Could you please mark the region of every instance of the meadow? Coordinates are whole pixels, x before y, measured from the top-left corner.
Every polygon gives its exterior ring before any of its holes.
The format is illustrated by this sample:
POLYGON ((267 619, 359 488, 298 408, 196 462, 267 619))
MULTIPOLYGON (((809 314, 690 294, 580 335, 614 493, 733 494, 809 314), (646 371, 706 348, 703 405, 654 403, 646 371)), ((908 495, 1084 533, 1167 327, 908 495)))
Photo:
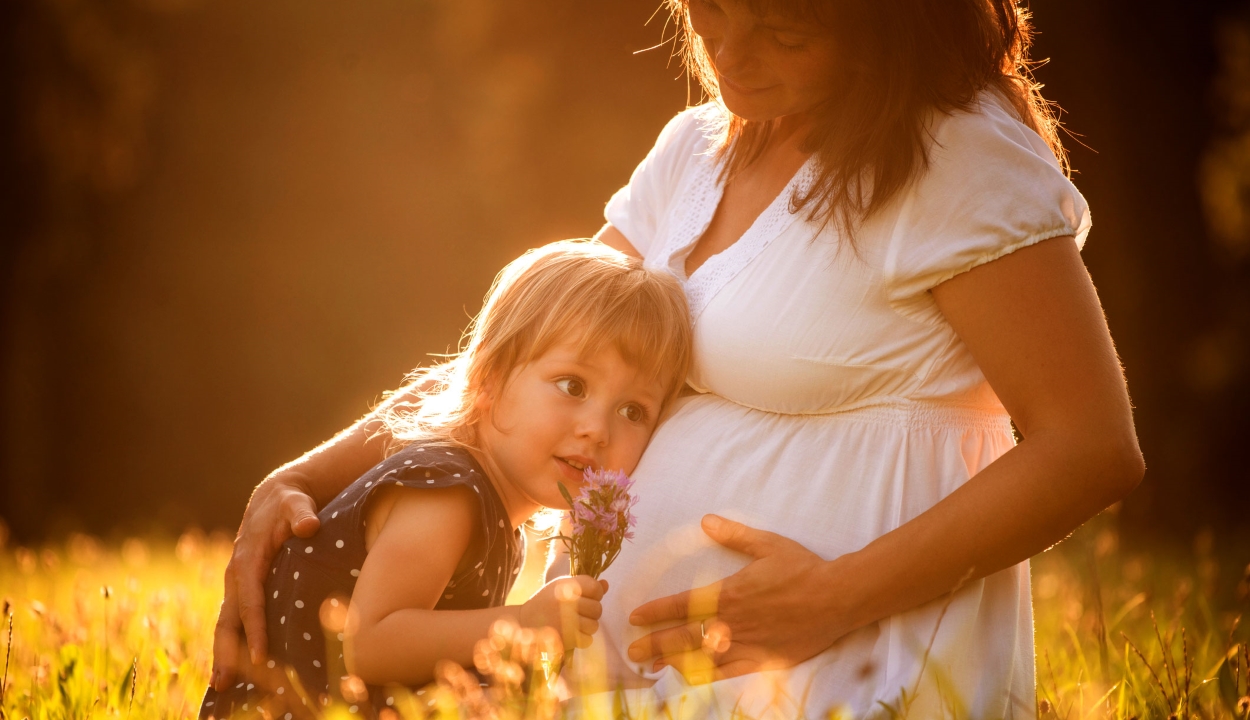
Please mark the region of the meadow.
MULTIPOLYGON (((231 549, 228 536, 190 531, 177 538, 133 538, 110 544, 86 535, 74 535, 63 543, 36 548, 0 547, 0 595, 5 613, 0 643, 4 665, 0 720, 41 720, 117 717, 143 719, 195 717, 211 665, 211 634, 221 593, 221 573, 231 549)), ((1250 550, 1233 551, 1209 532, 1200 533, 1191 545, 1153 553, 1121 549, 1114 514, 1104 512, 1064 542, 1032 560, 1040 718, 1246 718, 1250 713, 1250 632, 1240 623, 1242 611, 1250 607, 1250 550)), ((560 712, 554 696, 530 669, 539 665, 533 635, 502 626, 478 656, 478 665, 494 683, 482 690, 474 677, 455 668, 444 668, 441 683, 382 712, 383 718, 549 717, 560 712)), ((344 693, 319 713, 325 718, 358 717, 346 682, 344 693)), ((588 714, 619 715, 606 707, 588 714)), ((883 717, 900 710, 882 708, 883 717)))

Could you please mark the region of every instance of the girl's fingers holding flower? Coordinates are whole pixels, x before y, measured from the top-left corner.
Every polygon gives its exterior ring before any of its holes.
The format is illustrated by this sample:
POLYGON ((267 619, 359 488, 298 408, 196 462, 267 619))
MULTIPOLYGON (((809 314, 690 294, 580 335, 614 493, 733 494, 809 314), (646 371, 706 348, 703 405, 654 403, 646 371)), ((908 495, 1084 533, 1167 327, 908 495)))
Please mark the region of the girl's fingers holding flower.
POLYGON ((576 578, 570 578, 566 577, 555 580, 551 584, 554 595, 558 601, 571 603, 582 597, 582 590, 576 578))
POLYGON ((575 643, 576 648, 583 649, 590 647, 593 641, 592 634, 585 633, 578 631, 575 643))
POLYGON ((585 617, 580 617, 578 627, 580 633, 588 636, 592 636, 597 632, 599 624, 597 620, 592 619, 585 617))
POLYGON ((583 597, 578 600, 578 614, 582 617, 597 620, 601 618, 602 614, 602 604, 598 601, 583 597))
POLYGON ((602 583, 587 575, 578 575, 569 579, 576 583, 580 598, 581 597, 597 601, 601 599, 606 589, 602 583))

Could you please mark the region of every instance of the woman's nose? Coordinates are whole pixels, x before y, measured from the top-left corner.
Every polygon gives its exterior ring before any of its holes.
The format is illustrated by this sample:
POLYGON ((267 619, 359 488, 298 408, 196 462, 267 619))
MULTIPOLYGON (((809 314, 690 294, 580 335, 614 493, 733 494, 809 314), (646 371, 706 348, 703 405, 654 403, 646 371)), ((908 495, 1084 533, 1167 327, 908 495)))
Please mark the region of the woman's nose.
POLYGON ((718 72, 727 75, 732 79, 743 80, 742 75, 749 71, 753 62, 752 35, 749 29, 737 28, 728 23, 722 32, 715 40, 711 49, 714 64, 718 72))

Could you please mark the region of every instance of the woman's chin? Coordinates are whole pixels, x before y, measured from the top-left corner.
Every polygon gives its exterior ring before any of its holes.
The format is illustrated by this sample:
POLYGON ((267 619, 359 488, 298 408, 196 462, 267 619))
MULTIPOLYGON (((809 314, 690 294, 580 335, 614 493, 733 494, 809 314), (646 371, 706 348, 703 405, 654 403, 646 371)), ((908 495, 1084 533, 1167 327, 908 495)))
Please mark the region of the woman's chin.
POLYGON ((800 101, 804 98, 796 98, 786 94, 778 97, 774 90, 762 92, 758 95, 736 92, 727 87, 722 87, 720 99, 723 104, 734 116, 749 122, 765 122, 809 112, 819 103, 800 101))
POLYGON ((730 92, 723 92, 721 100, 724 105, 734 116, 749 122, 766 122, 796 114, 804 110, 789 105, 775 102, 766 102, 761 98, 750 98, 736 97, 730 92))
POLYGON ((766 122, 782 116, 786 114, 770 103, 764 103, 734 96, 732 92, 722 92, 721 100, 727 109, 735 116, 749 122, 766 122))

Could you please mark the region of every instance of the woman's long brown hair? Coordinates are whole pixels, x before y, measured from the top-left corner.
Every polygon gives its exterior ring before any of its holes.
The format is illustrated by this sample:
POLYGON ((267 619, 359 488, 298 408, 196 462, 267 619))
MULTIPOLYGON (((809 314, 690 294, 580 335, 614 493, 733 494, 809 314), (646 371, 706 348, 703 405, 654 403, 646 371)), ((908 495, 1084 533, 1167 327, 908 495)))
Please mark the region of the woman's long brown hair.
MULTIPOLYGON (((818 120, 805 146, 820 157, 817 179, 808 191, 791 199, 792 211, 807 210, 810 219, 822 225, 832 223, 850 239, 857 224, 885 206, 928 165, 929 125, 935 114, 969 109, 983 90, 996 90, 1009 100, 1022 121, 1043 137, 1067 173, 1067 159, 1057 134, 1058 120, 1030 73, 1031 30, 1028 13, 1013 0, 733 0, 747 2, 759 15, 770 9, 812 23, 831 36, 837 49, 835 79, 828 100, 814 109, 818 120)), ((720 146, 727 179, 755 160, 766 147, 775 121, 751 122, 726 112, 727 120, 720 146)), ((699 36, 691 30, 687 0, 667 0, 677 25, 682 57, 689 73, 713 100, 720 102, 714 67, 699 36)))

